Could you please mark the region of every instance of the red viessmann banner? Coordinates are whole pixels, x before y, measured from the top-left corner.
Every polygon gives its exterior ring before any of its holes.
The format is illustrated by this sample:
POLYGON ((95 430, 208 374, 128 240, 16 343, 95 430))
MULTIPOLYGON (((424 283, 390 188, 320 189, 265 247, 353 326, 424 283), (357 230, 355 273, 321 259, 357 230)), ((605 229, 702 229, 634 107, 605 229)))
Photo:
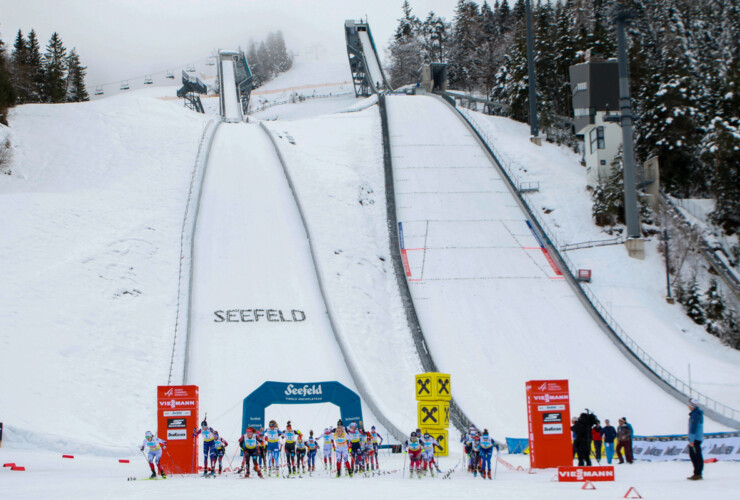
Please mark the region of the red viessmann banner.
POLYGON ((615 481, 614 466, 601 466, 583 467, 569 466, 567 467, 558 467, 558 481, 560 482, 611 481, 615 481))
POLYGON ((549 468, 572 465, 573 461, 570 425, 569 392, 567 380, 541 380, 526 382, 527 407, 529 435, 530 461, 531 468, 536 469, 549 468))
POLYGON ((188 386, 157 386, 157 411, 158 437, 167 441, 167 448, 163 454, 161 461, 164 469, 167 473, 197 473, 197 450, 192 435, 192 430, 199 427, 198 420, 199 392, 198 386, 192 385, 188 386))

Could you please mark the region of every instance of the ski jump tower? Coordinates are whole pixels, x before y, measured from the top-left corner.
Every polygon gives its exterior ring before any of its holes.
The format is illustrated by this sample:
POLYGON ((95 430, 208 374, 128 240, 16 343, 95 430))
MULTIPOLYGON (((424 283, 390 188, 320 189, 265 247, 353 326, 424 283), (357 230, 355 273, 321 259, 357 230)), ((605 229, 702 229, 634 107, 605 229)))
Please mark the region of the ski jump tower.
POLYGON ((388 81, 382 69, 368 23, 363 21, 345 20, 345 33, 348 56, 356 97, 367 97, 374 93, 384 93, 392 90, 388 81))
POLYGON ((225 122, 240 122, 247 113, 252 86, 253 77, 245 56, 242 51, 222 50, 219 53, 218 75, 220 90, 220 114, 225 122))

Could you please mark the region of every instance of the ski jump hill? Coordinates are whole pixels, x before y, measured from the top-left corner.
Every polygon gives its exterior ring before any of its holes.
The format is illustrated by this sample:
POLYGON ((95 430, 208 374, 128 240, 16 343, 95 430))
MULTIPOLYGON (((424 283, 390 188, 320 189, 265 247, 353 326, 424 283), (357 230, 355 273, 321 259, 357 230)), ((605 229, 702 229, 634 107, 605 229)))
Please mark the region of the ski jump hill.
MULTIPOLYGON (((245 122, 244 69, 237 51, 219 53, 220 116, 205 117, 156 99, 163 90, 151 89, 80 105, 25 105, 16 110, 14 175, 3 177, 1 207, 17 216, 7 223, 0 261, 6 282, 0 300, 4 329, 0 336, 0 397, 7 442, 23 446, 113 454, 138 444, 143 428, 151 427, 155 385, 188 383, 200 386, 201 408, 225 436, 240 433, 242 400, 266 380, 297 383, 339 382, 361 395, 364 419, 398 441, 417 426, 413 375, 431 369, 451 374, 458 430, 469 422, 489 428, 497 439, 526 436, 525 380, 569 379, 573 413, 589 408, 614 421, 623 414, 640 423, 638 434, 681 433, 685 429, 686 409, 679 395, 669 393, 631 359, 585 306, 555 254, 474 130, 441 97, 392 94, 369 31, 357 23, 344 24, 356 96, 374 95, 347 112, 294 121, 245 122), (36 363, 31 371, 24 362, 27 354, 36 363), (48 419, 49 408, 64 418, 48 419)), ((319 431, 340 417, 335 406, 269 407, 267 417, 319 431)), ((707 420, 706 431, 726 431, 729 425, 707 420)))

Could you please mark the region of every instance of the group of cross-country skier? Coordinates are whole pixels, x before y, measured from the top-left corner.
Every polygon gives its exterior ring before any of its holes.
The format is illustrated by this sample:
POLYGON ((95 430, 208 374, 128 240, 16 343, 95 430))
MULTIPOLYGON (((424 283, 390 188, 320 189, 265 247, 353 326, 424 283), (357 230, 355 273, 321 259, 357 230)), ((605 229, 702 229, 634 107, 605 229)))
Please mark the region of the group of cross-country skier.
POLYGON ((469 431, 460 438, 464 448, 465 453, 468 459, 468 470, 476 478, 479 472, 482 479, 492 479, 491 468, 491 464, 494 447, 497 451, 499 448, 486 428, 480 433, 474 426, 470 426, 469 431))
MULTIPOLYGON (((354 422, 345 427, 340 419, 335 427, 327 428, 317 437, 312 429, 307 436, 287 422, 284 430, 279 429, 276 420, 270 420, 267 429, 248 427, 238 441, 242 456, 241 465, 235 470, 247 479, 253 469, 260 478, 264 477, 263 472, 268 476, 280 476, 281 457, 289 475, 315 471, 317 455, 321 454, 325 470, 334 472, 340 478, 343 464, 347 475, 379 469, 378 451, 383 439, 374 426, 368 431, 354 422)), ((402 446, 409 459, 409 477, 419 477, 428 470, 432 474, 441 472, 435 460, 435 450, 442 448, 432 435, 416 429, 402 446)), ((475 477, 480 472, 481 477, 491 479, 491 462, 493 449, 498 447, 486 429, 479 433, 473 426, 461 439, 468 459, 468 469, 475 477)), ((203 437, 203 476, 212 476, 223 473, 222 462, 228 443, 204 420, 199 429, 193 429, 193 438, 203 437)), ((148 449, 147 457, 152 473, 152 478, 156 478, 155 463, 162 478, 167 477, 159 462, 167 443, 147 431, 141 450, 148 449)))

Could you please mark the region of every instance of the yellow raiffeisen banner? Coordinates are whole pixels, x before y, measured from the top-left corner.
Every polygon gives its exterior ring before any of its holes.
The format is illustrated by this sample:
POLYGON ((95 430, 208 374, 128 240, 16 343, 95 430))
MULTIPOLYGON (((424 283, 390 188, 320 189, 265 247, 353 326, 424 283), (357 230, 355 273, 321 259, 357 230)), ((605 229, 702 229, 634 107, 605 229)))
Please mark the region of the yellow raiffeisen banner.
POLYGON ((418 409, 417 421, 419 428, 446 429, 449 425, 449 401, 421 401, 417 403, 418 409))
POLYGON ((450 375, 441 373, 431 372, 416 375, 416 382, 415 387, 417 401, 432 400, 444 400, 449 401, 451 398, 451 386, 450 375))

